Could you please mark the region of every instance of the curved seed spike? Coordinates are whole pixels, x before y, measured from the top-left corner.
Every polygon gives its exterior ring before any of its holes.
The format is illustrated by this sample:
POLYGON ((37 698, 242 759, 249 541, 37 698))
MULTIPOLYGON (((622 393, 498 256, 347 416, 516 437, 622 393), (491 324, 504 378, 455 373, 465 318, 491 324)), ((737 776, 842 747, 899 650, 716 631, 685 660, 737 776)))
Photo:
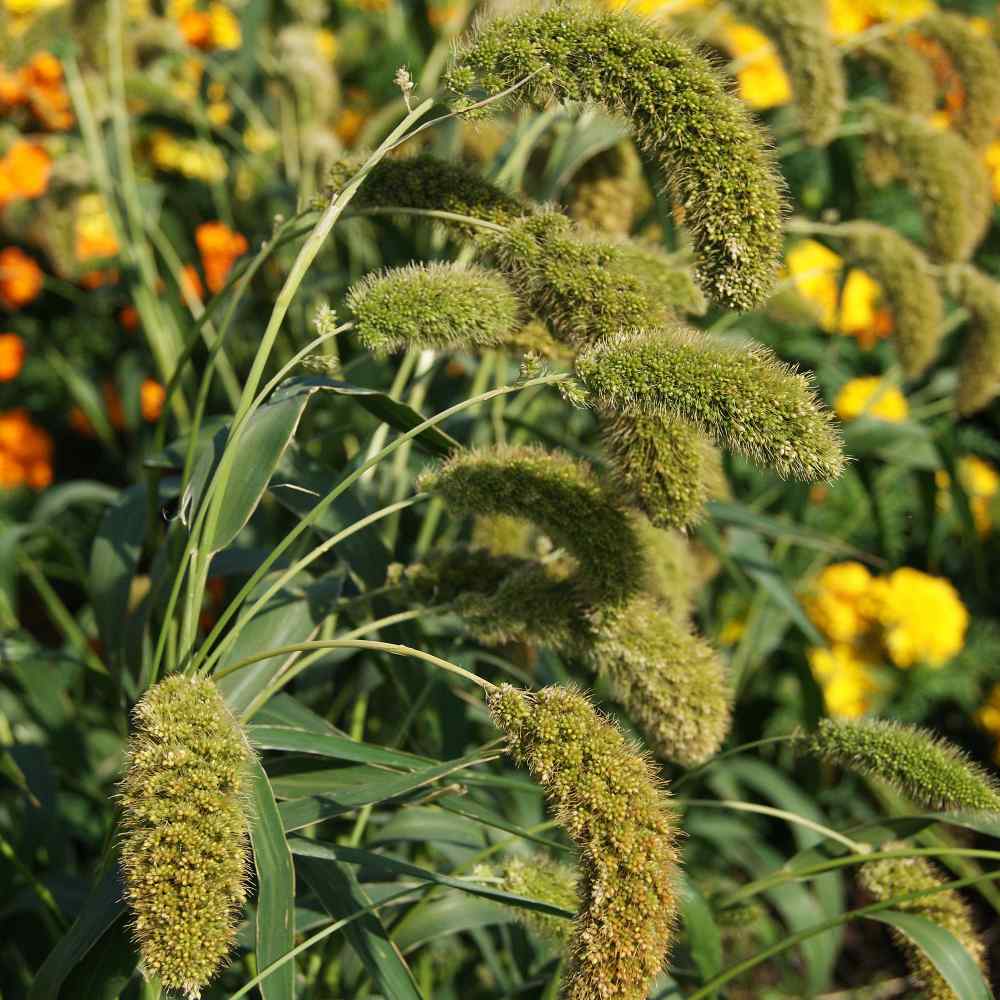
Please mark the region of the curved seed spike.
POLYGON ((922 374, 936 357, 944 331, 944 308, 937 280, 925 255, 914 245, 890 228, 866 221, 856 221, 836 227, 835 238, 843 243, 844 254, 851 263, 866 270, 881 286, 894 319, 894 330, 899 355, 908 378, 915 378, 922 374))
POLYGON ((943 48, 962 82, 964 100, 957 110, 954 124, 960 134, 976 149, 984 149, 995 137, 997 120, 1000 116, 1000 52, 991 38, 976 31, 967 18, 959 14, 940 11, 921 19, 915 26, 917 32, 934 40, 943 48))
POLYGON ((460 94, 477 81, 490 92, 498 92, 527 79, 517 94, 519 98, 597 103, 630 119, 635 140, 658 162, 693 237, 699 281, 713 299, 732 308, 752 308, 766 297, 780 263, 782 184, 764 140, 744 107, 729 93, 705 59, 681 42, 660 37, 650 25, 629 14, 601 12, 583 4, 558 2, 549 8, 484 21, 449 77, 453 89, 460 94))
POLYGON ((705 501, 710 497, 710 485, 706 470, 710 445, 702 433, 684 420, 665 413, 620 412, 608 410, 601 414, 600 427, 602 444, 607 454, 614 479, 628 498, 659 528, 682 528, 698 521, 703 514, 705 501))
POLYGON ((698 426, 721 444, 775 470, 779 475, 807 479, 830 479, 840 474, 844 461, 840 442, 829 413, 819 405, 808 379, 780 361, 763 347, 726 341, 677 325, 651 331, 639 331, 605 339, 582 350, 576 361, 577 376, 601 406, 625 413, 671 413, 698 426))
POLYGON ((357 332, 367 349, 383 353, 409 347, 444 350, 462 347, 490 347, 503 343, 518 326, 520 309, 517 297, 499 274, 476 267, 462 269, 452 264, 433 263, 392 269, 365 277, 350 288, 347 294, 347 304, 355 316, 357 332))
POLYGON ((127 770, 122 783, 123 829, 121 859, 126 901, 133 916, 132 928, 146 973, 159 977, 165 987, 194 999, 215 975, 234 945, 237 916, 245 899, 249 865, 248 824, 245 799, 246 772, 251 749, 212 681, 173 674, 149 690, 134 708, 135 729, 129 741, 127 770))
POLYGON ((960 415, 968 416, 984 408, 1000 394, 1000 283, 971 266, 960 266, 952 269, 948 276, 949 291, 970 314, 969 328, 960 350, 956 403, 960 415))
MULTIPOLYGON (((490 183, 472 169, 426 154, 421 154, 413 157, 381 160, 369 173, 352 201, 352 208, 392 207, 449 212, 503 225, 518 219, 532 210, 529 205, 490 183)), ((333 192, 344 186, 355 174, 364 161, 359 155, 337 161, 333 166, 328 177, 328 188, 333 192)), ((464 235, 473 235, 478 229, 458 222, 451 222, 447 224, 464 235)))
POLYGON ((846 81, 839 52, 829 32, 826 5, 816 0, 729 0, 729 5, 735 14, 759 27, 774 43, 783 64, 789 75, 805 138, 810 145, 821 146, 830 141, 839 125, 846 103, 846 81))
MULTIPOLYGON (((507 861, 500 875, 499 888, 506 892, 558 906, 575 912, 579 909, 580 898, 576 886, 579 877, 576 869, 541 855, 536 855, 527 859, 513 858, 507 861)), ((520 922, 551 943, 564 947, 569 943, 574 930, 574 924, 570 921, 536 911, 520 908, 516 908, 515 912, 520 922)))
POLYGON ((929 117, 937 106, 938 84, 930 61, 898 35, 873 41, 855 50, 854 54, 875 65, 885 78, 891 103, 908 113, 917 116, 929 117))
POLYGON ((807 748, 818 757, 888 782, 922 805, 934 809, 967 809, 1000 812, 1000 793, 993 779, 971 761, 955 746, 919 728, 882 720, 864 720, 836 721, 822 720, 819 728, 805 739, 807 748))
POLYGON ((657 246, 631 242, 615 244, 615 252, 609 266, 615 272, 631 275, 649 299, 675 311, 701 316, 707 311, 707 302, 689 267, 681 265, 669 257, 657 246))
POLYGON ((649 763, 611 722, 594 710, 583 694, 555 686, 532 694, 504 685, 486 699, 494 722, 508 737, 512 754, 544 788, 557 818, 580 849, 579 910, 569 948, 569 966, 564 987, 566 1000, 644 1000, 652 980, 664 963, 677 916, 676 884, 678 864, 676 817, 649 763))
POLYGON ((868 165, 878 165, 871 176, 874 183, 883 183, 898 176, 911 188, 919 203, 924 222, 926 238, 933 255, 944 260, 955 261, 967 259, 981 240, 992 215, 992 201, 989 180, 985 165, 974 149, 957 134, 938 129, 927 122, 875 101, 866 101, 864 105, 873 122, 874 131, 868 146, 874 158, 868 165))
POLYGON ((571 553, 579 565, 571 581, 580 600, 590 606, 605 607, 622 603, 642 587, 644 554, 627 512, 585 464, 570 457, 532 447, 496 447, 459 453, 439 467, 424 474, 418 481, 419 488, 440 495, 454 513, 476 515, 504 514, 529 519, 557 544, 571 553))
MULTIPOLYGON (((859 866, 857 877, 859 884, 878 901, 885 901, 901 895, 937 888, 944 880, 941 871, 927 859, 919 857, 878 859, 859 866)), ((971 911, 959 893, 953 890, 947 890, 895 904, 896 909, 922 916, 948 931, 961 942, 979 966, 985 971, 985 946, 975 928, 971 911)), ((900 931, 893 929, 892 935, 905 955, 913 976, 929 1000, 962 1000, 948 984, 922 950, 900 931)), ((881 846, 881 850, 902 850, 907 846, 901 842, 888 842, 881 846)))
POLYGON ((568 209, 572 219, 597 231, 624 237, 630 232, 644 191, 641 163, 631 143, 626 141, 601 152, 589 159, 573 176, 568 209))

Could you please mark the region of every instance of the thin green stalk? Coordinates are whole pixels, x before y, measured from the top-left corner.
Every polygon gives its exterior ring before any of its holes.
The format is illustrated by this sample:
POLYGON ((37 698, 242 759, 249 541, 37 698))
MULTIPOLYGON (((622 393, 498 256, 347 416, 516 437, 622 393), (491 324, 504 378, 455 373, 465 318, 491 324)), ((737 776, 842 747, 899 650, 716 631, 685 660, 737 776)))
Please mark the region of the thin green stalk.
MULTIPOLYGON (((953 891, 983 880, 1000 879, 1000 870, 984 874, 942 883, 932 888, 899 895, 887 900, 849 911, 784 938, 747 959, 718 974, 696 991, 688 996, 687 1000, 706 1000, 717 992, 722 986, 760 964, 816 935, 843 925, 857 918, 894 908, 899 904, 949 891, 953 891)), ((901 852, 889 852, 894 855, 910 856, 901 852)), ((873 859, 878 855, 872 854, 873 859)))
MULTIPOLYGON (((493 690, 496 686, 485 679, 455 664, 419 649, 399 644, 370 640, 337 640, 319 640, 278 647, 259 653, 230 665, 217 672, 215 677, 220 679, 255 663, 275 657, 316 650, 345 649, 358 649, 380 651, 403 657, 411 657, 422 660, 430 664, 474 683, 485 690, 493 690)), ((292 677, 287 675, 283 679, 284 684, 292 677)))
POLYGON ((409 216, 430 218, 441 221, 462 224, 490 231, 502 233, 506 231, 505 227, 490 221, 460 214, 441 210, 423 209, 400 206, 373 206, 354 210, 345 214, 345 218, 373 216, 409 216))
POLYGON ((855 852, 861 853, 864 846, 841 833, 824 825, 792 812, 764 805, 747 802, 728 800, 678 799, 676 803, 687 806, 728 809, 734 811, 755 813, 775 817, 817 832, 827 839, 835 840, 855 852))
POLYGON ((744 753, 762 746, 784 742, 791 742, 797 739, 796 733, 764 738, 746 743, 719 754, 713 758, 687 772, 671 784, 675 793, 681 788, 724 759, 744 753))
MULTIPOLYGON (((429 494, 417 494, 407 499, 388 506, 370 514, 330 537, 291 565, 261 594, 246 613, 242 615, 228 635, 205 660, 200 672, 206 674, 231 645, 239 634, 242 626, 249 622, 282 587, 297 576, 317 559, 352 535, 398 510, 415 505, 429 498, 429 494)), ((227 607, 226 611, 236 603, 235 600, 227 607)))
POLYGON ((450 417, 490 399, 494 394, 516 392, 535 385, 552 384, 570 377, 564 373, 542 376, 522 383, 488 391, 454 405, 421 422, 409 431, 401 435, 366 462, 347 476, 303 517, 296 525, 272 550, 226 609, 192 661, 191 670, 196 671, 208 655, 213 643, 217 641, 225 625, 243 602, 267 573, 272 565, 297 538, 320 518, 336 499, 360 478, 367 469, 375 465, 409 440, 450 417))

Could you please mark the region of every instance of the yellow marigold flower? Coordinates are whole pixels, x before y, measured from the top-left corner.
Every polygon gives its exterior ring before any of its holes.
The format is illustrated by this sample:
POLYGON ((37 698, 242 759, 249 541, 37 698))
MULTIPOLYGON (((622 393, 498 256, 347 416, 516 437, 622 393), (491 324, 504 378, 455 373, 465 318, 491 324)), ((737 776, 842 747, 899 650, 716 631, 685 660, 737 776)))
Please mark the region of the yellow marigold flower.
POLYGON ((228 7, 221 3, 212 3, 208 10, 211 44, 213 48, 229 50, 239 48, 242 43, 242 36, 239 20, 228 7))
POLYGON ((24 342, 21 337, 14 333, 1 333, 0 338, 0 382, 10 381, 17 377, 23 366, 26 351, 24 342))
POLYGON ((865 271, 855 268, 848 273, 841 295, 838 329, 843 334, 855 337, 862 349, 870 349, 880 339, 889 335, 893 328, 892 314, 882 306, 883 292, 881 285, 865 271))
POLYGON ((978 724, 988 732, 1000 739, 1000 682, 992 688, 983 704, 977 711, 975 717, 978 724))
POLYGON ((816 647, 810 649, 807 654, 812 673, 822 689, 827 710, 831 716, 845 718, 856 718, 868 712, 878 687, 870 672, 871 662, 863 657, 853 645, 846 643, 834 643, 830 648, 816 647))
POLYGON ((1000 489, 1000 472, 990 463, 974 455, 962 456, 958 464, 959 474, 964 487, 970 495, 989 498, 995 495, 1000 489))
POLYGON ((835 329, 837 317, 838 276, 843 265, 843 259, 832 250, 815 240, 807 239, 799 242, 788 252, 786 260, 787 271, 800 295, 818 308, 818 322, 824 329, 831 330, 835 329))
POLYGON ((158 382, 151 378, 146 378, 140 386, 140 408, 143 419, 148 422, 155 422, 161 415, 166 395, 165 388, 158 382))
POLYGON ((217 101, 209 104, 206 110, 206 116, 211 124, 217 127, 220 127, 226 124, 232 116, 233 109, 230 103, 226 101, 217 101))
POLYGON ((249 125, 244 132, 243 139, 245 144, 250 153, 261 154, 268 152, 277 145, 278 138, 276 133, 265 126, 260 126, 249 125))
POLYGON ((903 567, 873 582, 867 597, 869 611, 882 628, 882 642, 892 662, 898 667, 908 668, 918 663, 925 663, 934 667, 942 666, 963 648, 970 615, 949 580, 932 576, 910 567, 903 567))
POLYGON ((102 195, 95 193, 82 196, 77 200, 75 208, 74 249, 77 260, 81 262, 114 256, 119 251, 119 246, 112 222, 102 195))
POLYGON ((0 251, 0 305, 11 311, 15 311, 32 302, 40 293, 43 282, 43 273, 36 261, 17 247, 7 247, 0 251))
POLYGON ((865 566, 855 560, 828 565, 816 579, 813 596, 806 601, 806 610, 814 624, 829 638, 836 642, 849 642, 860 636, 870 624, 860 605, 872 582, 872 576, 865 566))
POLYGON ((834 407, 836 413, 843 421, 850 421, 862 416, 877 418, 887 422, 898 423, 904 422, 908 417, 908 405, 905 397, 897 387, 887 384, 879 376, 853 378, 842 387, 835 400, 834 407))
POLYGON ((791 84, 771 41, 758 29, 748 24, 730 23, 724 27, 722 34, 723 44, 738 63, 737 76, 740 97, 753 108, 761 110, 787 104, 791 98, 791 84))
POLYGON ((994 141, 985 149, 984 156, 991 179, 992 193, 994 201, 1000 201, 1000 139, 994 141))

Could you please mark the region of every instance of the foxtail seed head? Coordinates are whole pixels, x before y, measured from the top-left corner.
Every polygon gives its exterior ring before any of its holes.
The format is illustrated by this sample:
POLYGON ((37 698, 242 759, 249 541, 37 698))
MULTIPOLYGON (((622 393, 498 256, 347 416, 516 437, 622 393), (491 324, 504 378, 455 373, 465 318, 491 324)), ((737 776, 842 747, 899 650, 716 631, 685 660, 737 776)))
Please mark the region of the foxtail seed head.
MULTIPOLYGON (((857 878, 861 886, 878 901, 885 901, 901 895, 935 889, 944 881, 941 871, 927 859, 918 856, 907 858, 887 858, 870 861, 859 867, 857 878)), ((985 947, 975 928, 970 908, 955 890, 944 890, 933 894, 895 903, 893 908, 923 917, 949 932, 963 945, 980 968, 984 968, 985 947)), ((963 1000, 950 986, 921 948, 900 931, 893 929, 893 937, 906 956, 914 978, 923 989, 928 1000, 963 1000)), ((899 841, 882 844, 881 850, 902 850, 907 846, 899 841)))
POLYGON ((462 269, 448 263, 433 263, 392 269, 366 277, 352 286, 347 295, 348 306, 355 315, 358 335, 369 350, 385 353, 408 347, 442 350, 471 347, 491 347, 501 343, 517 328, 520 310, 516 296, 499 274, 477 267, 462 269))
POLYGON ((931 63, 902 37, 897 35, 874 40, 857 49, 856 54, 874 65, 884 77, 890 102, 908 114, 929 117, 936 108, 938 85, 931 63))
MULTIPOLYGON (((498 188, 467 167, 426 154, 422 154, 408 158, 383 159, 370 171, 351 203, 354 208, 398 207, 412 209, 441 211, 474 218, 501 225, 509 223, 532 211, 528 204, 498 188)), ((356 173, 365 160, 357 156, 336 161, 328 177, 328 188, 334 192, 343 187, 356 173)), ((473 235, 478 229, 458 221, 447 224, 462 235, 473 235)))
POLYGON ((814 0, 729 0, 729 5, 736 15, 756 25, 774 42, 783 65, 789 75, 805 138, 810 145, 820 146, 829 143, 839 125, 846 102, 846 81, 840 54, 830 34, 825 4, 814 0))
POLYGON ((660 165, 676 204, 682 208, 694 241, 699 281, 713 299, 732 308, 752 308, 766 297, 781 259, 781 183, 763 138, 744 107, 729 93, 706 59, 679 41, 662 38, 649 23, 627 13, 608 13, 587 5, 562 0, 549 7, 485 21, 458 60, 450 79, 452 88, 461 94, 477 80, 490 93, 529 81, 516 92, 519 99, 574 101, 599 104, 630 119, 634 138, 660 165))
POLYGON ((530 520, 557 545, 565 548, 577 560, 578 569, 573 578, 574 589, 585 604, 602 607, 619 604, 641 588, 643 573, 643 553, 627 512, 609 488, 599 481, 587 464, 578 460, 535 447, 496 447, 458 452, 437 469, 426 472, 418 482, 419 488, 440 495, 453 513, 472 515, 503 514, 530 520))
POLYGON ((886 302, 893 316, 897 349, 907 377, 915 378, 922 374, 936 357, 943 333, 944 308, 937 280, 925 255, 913 244, 890 228, 866 221, 855 221, 837 227, 837 239, 843 243, 844 253, 848 260, 871 274, 882 288, 886 302))
POLYGON ((677 827, 675 815, 649 763, 612 723, 597 712, 580 692, 553 686, 533 694, 504 685, 488 696, 488 705, 496 725, 508 736, 512 754, 543 787, 558 819, 580 850, 580 906, 569 948, 569 967, 565 987, 566 1000, 644 1000, 651 982, 665 960, 677 914, 677 827))
POLYGON ((984 163, 976 151, 959 135, 938 129, 928 122, 876 101, 865 101, 865 107, 874 124, 874 133, 869 142, 883 175, 871 177, 877 184, 897 175, 911 188, 920 206, 927 242, 932 253, 939 258, 950 261, 967 260, 982 239, 992 214, 992 203, 989 180, 984 163))
POLYGON ((174 674, 150 689, 134 709, 135 728, 129 743, 127 771, 122 783, 123 827, 121 858, 126 900, 132 915, 132 927, 146 973, 160 978, 165 987, 195 998, 216 973, 234 944, 236 919, 245 898, 249 864, 247 805, 245 801, 246 771, 251 750, 213 682, 174 674))
POLYGON ((898 788, 916 802, 931 809, 962 809, 1000 812, 1000 792, 992 778, 972 762, 955 746, 919 728, 882 720, 827 720, 821 721, 817 730, 806 738, 806 747, 819 758, 885 781, 898 788))
POLYGON ((607 454, 614 479, 634 504, 645 513, 653 525, 662 528, 682 528, 700 520, 709 494, 709 481, 705 471, 708 450, 712 447, 702 432, 684 420, 663 412, 644 413, 609 410, 601 414, 600 426, 602 446, 607 454))
POLYGON ((970 265, 952 268, 948 276, 949 291, 970 314, 968 329, 960 351, 956 402, 960 415, 968 416, 984 408, 1000 394, 1000 283, 970 265))
POLYGON ((917 32, 936 41, 944 50, 950 62, 961 81, 964 96, 953 123, 960 134, 976 149, 982 150, 994 139, 997 120, 1000 116, 1000 54, 992 38, 977 31, 965 16, 940 10, 922 19, 914 26, 917 32))
MULTIPOLYGON (((506 892, 554 905, 575 912, 579 906, 580 898, 576 888, 578 876, 576 869, 541 855, 535 855, 528 859, 512 858, 506 864, 502 872, 499 888, 506 892)), ((551 915, 528 909, 519 908, 515 911, 520 922, 550 943, 563 947, 567 945, 573 933, 573 922, 551 915)))
POLYGON ((737 451, 782 475, 808 480, 836 478, 842 470, 844 460, 840 440, 828 411, 821 407, 807 378, 779 360, 764 347, 723 340, 675 324, 654 330, 632 332, 607 338, 579 352, 575 372, 599 405, 624 413, 673 414, 701 428, 723 446, 737 451))
POLYGON ((589 159, 573 177, 569 213, 576 221, 597 231, 625 237, 631 231, 637 208, 644 191, 641 164, 637 154, 630 142, 626 141, 601 152, 589 159))

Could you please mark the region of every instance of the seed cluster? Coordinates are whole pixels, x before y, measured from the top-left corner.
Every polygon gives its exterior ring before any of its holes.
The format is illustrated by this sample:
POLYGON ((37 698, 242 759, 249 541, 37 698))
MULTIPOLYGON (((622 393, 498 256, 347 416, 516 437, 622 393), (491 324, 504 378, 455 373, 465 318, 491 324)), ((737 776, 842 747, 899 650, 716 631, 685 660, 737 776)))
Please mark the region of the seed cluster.
POLYGON ((876 39, 856 49, 855 53, 878 70, 884 78, 890 102, 909 114, 916 116, 931 116, 937 103, 938 85, 931 62, 898 34, 885 38, 876 39))
POLYGON ((968 416, 984 408, 1000 394, 1000 283, 970 265, 952 268, 948 276, 949 291, 970 314, 970 321, 960 351, 956 403, 960 414, 968 416))
POLYGON ((126 900, 133 916, 132 927, 146 972, 159 977, 165 987, 195 998, 216 973, 234 944, 236 919, 245 897, 249 865, 248 826, 245 798, 246 774, 250 748, 213 682, 174 674, 150 689, 134 709, 135 729, 129 743, 127 770, 122 784, 123 832, 121 858, 126 900))
POLYGON ((678 866, 676 817, 648 762, 611 722, 600 715, 580 692, 553 686, 532 694, 504 685, 487 698, 495 724, 508 736, 512 754, 544 788, 558 819, 580 850, 579 909, 569 949, 569 966, 565 987, 566 1000, 644 1000, 652 980, 665 961, 678 909, 675 883, 678 866))
POLYGON ((817 757, 883 780, 897 787, 919 804, 934 809, 964 809, 1000 812, 1000 793, 994 780, 953 745, 919 728, 883 720, 828 720, 822 720, 817 730, 806 739, 806 746, 817 757))
MULTIPOLYGON (((579 895, 576 887, 578 876, 574 868, 541 855, 537 855, 530 858, 512 858, 505 865, 501 873, 500 888, 509 893, 544 902, 575 912, 579 906, 579 895)), ((559 917, 519 907, 516 911, 519 920, 541 937, 557 945, 564 946, 569 942, 573 932, 573 923, 559 917)))

